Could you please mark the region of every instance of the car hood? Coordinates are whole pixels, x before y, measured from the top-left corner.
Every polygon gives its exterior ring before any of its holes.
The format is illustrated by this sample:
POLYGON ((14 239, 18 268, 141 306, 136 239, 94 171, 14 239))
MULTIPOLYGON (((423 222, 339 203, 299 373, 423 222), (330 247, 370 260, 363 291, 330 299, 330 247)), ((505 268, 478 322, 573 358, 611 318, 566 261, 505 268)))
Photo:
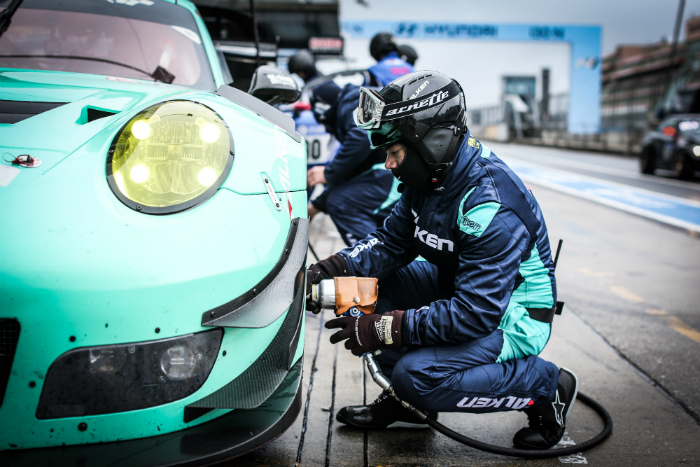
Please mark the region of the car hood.
POLYGON ((145 104, 193 91, 187 88, 132 79, 71 73, 0 69, 0 100, 6 101, 59 103, 56 107, 12 124, 0 125, 0 156, 7 160, 24 153, 42 159, 42 166, 33 171, 35 177, 40 176, 83 145, 119 116, 145 104), (88 116, 88 109, 101 110, 106 117, 90 120, 88 116))
POLYGON ((0 165, 9 165, 9 161, 20 155, 27 154, 42 161, 41 166, 23 171, 21 175, 13 179, 11 188, 17 189, 33 182, 84 147, 84 153, 99 154, 102 160, 106 160, 108 146, 121 127, 127 123, 138 111, 160 102, 177 99, 194 100, 209 106, 223 117, 233 134, 236 154, 233 170, 222 187, 243 194, 257 194, 267 192, 260 176, 249 176, 263 172, 271 176, 275 192, 306 190, 305 171, 296 166, 305 166, 305 152, 305 145, 293 143, 280 145, 288 136, 279 139, 275 125, 244 106, 208 91, 195 90, 178 86, 132 79, 72 73, 32 71, 0 68, 0 101, 39 102, 57 103, 61 105, 12 124, 0 124, 0 159, 0 165), (105 117, 90 121, 88 109, 100 110, 105 117), (284 155, 294 153, 291 159, 284 155))

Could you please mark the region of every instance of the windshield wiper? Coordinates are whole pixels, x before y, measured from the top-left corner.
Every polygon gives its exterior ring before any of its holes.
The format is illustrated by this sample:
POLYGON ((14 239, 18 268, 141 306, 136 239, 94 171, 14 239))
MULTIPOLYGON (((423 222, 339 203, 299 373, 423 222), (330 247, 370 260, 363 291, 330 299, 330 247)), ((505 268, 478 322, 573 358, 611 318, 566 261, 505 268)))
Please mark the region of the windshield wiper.
POLYGON ((151 73, 129 65, 106 59, 95 57, 67 56, 65 55, 0 55, 0 58, 44 58, 67 59, 73 59, 93 61, 115 65, 137 71, 152 78, 156 81, 160 81, 170 85, 176 77, 166 69, 160 66, 157 67, 155 71, 151 73))
POLYGON ((12 0, 7 8, 0 13, 0 37, 8 29, 11 22, 11 18, 19 7, 23 0, 12 0))

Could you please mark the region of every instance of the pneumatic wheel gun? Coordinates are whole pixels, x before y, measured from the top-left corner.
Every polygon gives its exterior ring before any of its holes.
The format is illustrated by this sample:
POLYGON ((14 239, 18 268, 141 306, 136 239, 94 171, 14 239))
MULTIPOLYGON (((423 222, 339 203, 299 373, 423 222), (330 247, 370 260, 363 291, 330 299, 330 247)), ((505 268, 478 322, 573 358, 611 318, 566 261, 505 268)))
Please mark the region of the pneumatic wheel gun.
POLYGON ((331 279, 326 279, 317 284, 312 285, 311 299, 320 310, 327 309, 334 310, 336 316, 357 316, 374 313, 377 304, 378 288, 378 279, 374 278, 352 277, 338 277, 331 279))

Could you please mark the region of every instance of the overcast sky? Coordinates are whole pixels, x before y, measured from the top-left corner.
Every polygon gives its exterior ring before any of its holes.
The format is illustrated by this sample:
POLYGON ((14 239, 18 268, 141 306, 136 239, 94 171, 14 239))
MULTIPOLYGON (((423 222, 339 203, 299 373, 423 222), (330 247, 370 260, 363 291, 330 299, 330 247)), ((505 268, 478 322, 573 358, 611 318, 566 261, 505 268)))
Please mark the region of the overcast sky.
MULTIPOLYGON (((647 43, 657 42, 663 35, 671 39, 678 5, 678 0, 450 0, 366 0, 370 7, 363 6, 355 0, 341 0, 341 20, 393 20, 469 22, 477 23, 578 24, 600 25, 603 29, 603 55, 612 52, 618 44, 647 43)), ((700 15, 700 0, 686 0, 685 19, 694 13, 700 15)))

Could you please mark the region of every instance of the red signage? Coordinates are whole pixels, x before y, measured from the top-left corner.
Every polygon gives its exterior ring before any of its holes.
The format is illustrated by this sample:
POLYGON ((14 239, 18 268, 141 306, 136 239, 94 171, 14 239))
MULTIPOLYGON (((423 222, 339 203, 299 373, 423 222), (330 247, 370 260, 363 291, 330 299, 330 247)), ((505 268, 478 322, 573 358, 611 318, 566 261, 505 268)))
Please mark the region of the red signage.
POLYGON ((313 52, 328 52, 341 53, 343 49, 343 38, 323 37, 313 37, 309 39, 309 49, 313 52))

